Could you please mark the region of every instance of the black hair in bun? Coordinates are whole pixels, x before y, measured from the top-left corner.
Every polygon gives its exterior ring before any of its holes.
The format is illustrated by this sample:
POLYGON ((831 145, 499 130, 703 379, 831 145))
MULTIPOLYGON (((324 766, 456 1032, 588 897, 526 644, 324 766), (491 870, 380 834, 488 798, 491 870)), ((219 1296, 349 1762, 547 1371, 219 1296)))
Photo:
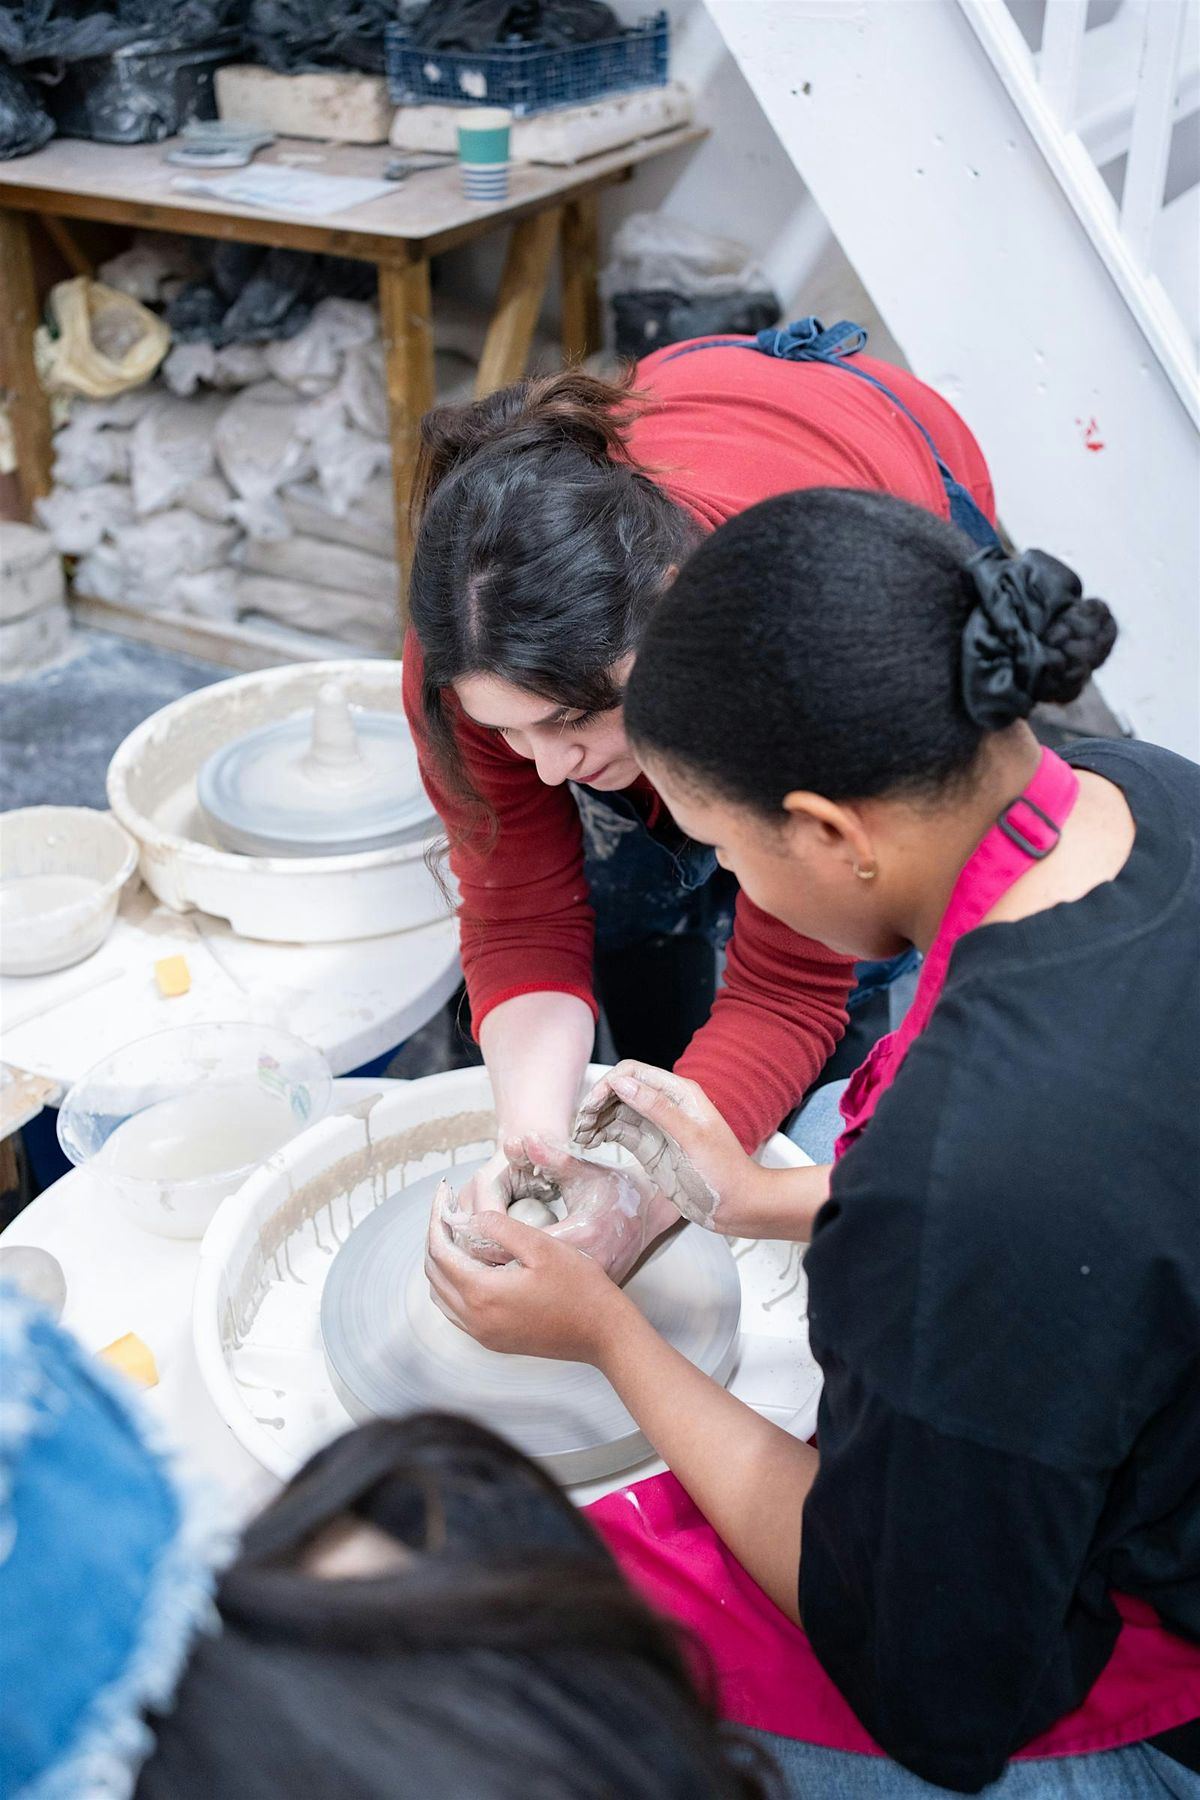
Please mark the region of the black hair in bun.
POLYGON ((1085 598, 1071 570, 1038 550, 1010 559, 995 549, 982 555, 950 522, 892 496, 848 489, 810 489, 767 499, 723 525, 687 559, 671 589, 657 600, 641 637, 625 700, 625 723, 634 744, 700 779, 702 786, 777 820, 787 793, 804 788, 840 802, 902 792, 934 795, 973 769, 986 736, 1028 715, 1037 701, 1072 699, 1113 646, 1116 628, 1106 605, 1085 598))
POLYGON ((1118 628, 1105 602, 1084 597, 1081 582, 1073 570, 1049 554, 1033 548, 1012 558, 996 547, 972 556, 965 571, 977 599, 963 629, 961 660, 963 702, 969 717, 986 730, 997 730, 1028 716, 1037 702, 1067 702, 1077 697, 1093 671, 1104 663, 1115 643, 1118 628))

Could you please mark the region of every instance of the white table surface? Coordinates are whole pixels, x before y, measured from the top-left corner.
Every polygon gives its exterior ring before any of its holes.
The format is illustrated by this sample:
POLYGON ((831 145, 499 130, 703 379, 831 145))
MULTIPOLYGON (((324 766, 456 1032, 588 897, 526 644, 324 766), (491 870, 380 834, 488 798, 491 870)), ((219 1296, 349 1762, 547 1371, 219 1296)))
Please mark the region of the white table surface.
MULTIPOLYGON (((239 1518, 247 1518, 278 1490, 279 1483, 243 1448, 223 1420, 202 1381, 192 1347, 192 1299, 201 1241, 163 1238, 132 1224, 84 1168, 72 1170, 27 1206, 0 1236, 0 1246, 34 1246, 54 1254, 64 1269, 67 1294, 62 1320, 88 1350, 96 1351, 132 1331, 150 1348, 158 1367, 159 1385, 144 1392, 145 1403, 178 1453, 186 1473, 213 1481, 227 1493, 239 1518)), ((386 1079, 339 1079, 334 1086, 333 1107, 402 1085, 386 1079)))
POLYGON ((202 913, 177 914, 159 903, 136 881, 126 890, 114 929, 104 944, 86 961, 50 975, 0 978, 0 1061, 54 1079, 64 1090, 97 1062, 125 1044, 162 1029, 204 1021, 253 1021, 290 1031, 324 1053, 336 1075, 346 1074, 400 1043, 430 1019, 453 993, 460 979, 457 925, 449 918, 412 930, 375 938, 311 945, 274 944, 238 937, 226 922, 202 913), (189 994, 163 999, 155 983, 154 963, 175 953, 185 955, 192 978, 189 994))

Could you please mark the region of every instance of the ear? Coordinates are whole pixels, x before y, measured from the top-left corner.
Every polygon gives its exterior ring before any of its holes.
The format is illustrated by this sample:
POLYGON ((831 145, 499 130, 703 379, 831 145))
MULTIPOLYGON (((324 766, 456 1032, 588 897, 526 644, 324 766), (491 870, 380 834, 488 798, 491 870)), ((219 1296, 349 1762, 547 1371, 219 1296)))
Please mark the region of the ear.
POLYGON ((871 868, 876 865, 876 856, 871 835, 857 810, 830 801, 818 794, 805 790, 794 790, 784 797, 783 806, 790 820, 817 832, 819 841, 824 848, 842 856, 853 867, 871 868))

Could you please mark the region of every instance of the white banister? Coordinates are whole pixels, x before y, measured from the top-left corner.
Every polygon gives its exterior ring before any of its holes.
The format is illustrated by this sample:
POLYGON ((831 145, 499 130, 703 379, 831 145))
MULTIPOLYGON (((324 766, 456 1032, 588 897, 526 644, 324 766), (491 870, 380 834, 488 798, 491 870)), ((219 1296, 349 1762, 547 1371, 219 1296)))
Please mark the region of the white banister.
MULTIPOLYGON (((975 430, 988 456, 1005 525, 1017 543, 1043 545, 1062 557, 1118 612, 1122 635, 1101 680, 1104 695, 1143 735, 1200 757, 1196 675, 1200 665, 1200 552, 1195 509, 1200 483, 1200 389, 1189 332, 1162 282, 1135 260, 1107 181, 1075 129, 1065 125, 1039 77, 1038 60, 1001 0, 705 0, 742 73, 914 370, 940 390, 975 430)), ((1134 112, 1144 0, 1127 1, 1084 35, 1076 117, 1108 94, 1134 112)), ((1070 88, 1068 46, 1053 55, 1060 96, 1070 88)), ((1175 208, 1191 201, 1188 187, 1163 215, 1163 239, 1175 208)))
POLYGON ((1066 130, 1073 129, 1077 109, 1079 84, 1089 0, 1046 0, 1042 45, 1039 60, 1039 78, 1047 101, 1066 130))
MULTIPOLYGON (((1098 168, 1076 133, 1065 130, 1047 103, 1027 48, 1003 0, 957 0, 958 7, 977 35, 997 73, 1117 287, 1147 337, 1195 426, 1200 424, 1200 385, 1195 348, 1188 338, 1176 307, 1134 254, 1120 227, 1116 209, 1098 168)), ((1145 12, 1151 16, 1164 9, 1175 23, 1177 0, 1150 0, 1145 12)))
POLYGON ((1156 223, 1163 204, 1167 165, 1170 148, 1187 0, 1155 0, 1146 8, 1142 51, 1121 206, 1121 230, 1140 269, 1150 268, 1156 223))

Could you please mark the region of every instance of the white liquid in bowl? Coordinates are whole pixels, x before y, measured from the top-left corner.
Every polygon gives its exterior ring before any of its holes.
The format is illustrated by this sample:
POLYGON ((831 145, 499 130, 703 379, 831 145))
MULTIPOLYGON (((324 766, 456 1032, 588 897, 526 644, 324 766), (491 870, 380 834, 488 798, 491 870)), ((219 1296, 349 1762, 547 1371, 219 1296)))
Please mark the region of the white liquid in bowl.
POLYGON ((102 884, 94 879, 72 874, 48 874, 15 878, 0 882, 0 925, 6 926, 42 917, 48 913, 93 899, 98 893, 102 884))
POLYGON ((294 1136, 302 1124, 282 1101, 265 1093, 253 1081, 216 1084, 160 1102, 130 1117, 108 1136, 92 1167, 117 1177, 160 1184, 181 1183, 241 1170, 260 1162, 294 1136))

